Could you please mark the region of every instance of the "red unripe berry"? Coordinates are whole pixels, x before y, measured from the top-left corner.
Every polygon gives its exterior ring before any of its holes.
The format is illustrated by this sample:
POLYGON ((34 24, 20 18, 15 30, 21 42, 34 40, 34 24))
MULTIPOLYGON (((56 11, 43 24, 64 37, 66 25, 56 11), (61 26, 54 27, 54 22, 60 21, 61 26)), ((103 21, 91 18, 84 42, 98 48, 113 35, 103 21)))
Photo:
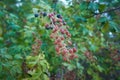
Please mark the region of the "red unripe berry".
POLYGON ((63 36, 59 37, 62 39, 60 40, 64 40, 64 37, 63 36))
POLYGON ((54 38, 54 35, 52 34, 50 34, 50 38, 54 38))
POLYGON ((60 48, 64 46, 62 45, 64 44, 60 43, 58 44, 60 48))
POLYGON ((52 16, 53 15, 49 14, 48 17, 51 18, 52 16))
POLYGON ((61 28, 60 31, 62 34, 65 34, 65 30, 61 28))
POLYGON ((70 32, 66 31, 66 35, 69 35, 69 33, 70 32))
POLYGON ((87 57, 91 56, 90 55, 90 52, 88 51, 87 51, 83 54, 87 57))
POLYGON ((65 44, 63 44, 63 46, 68 46, 65 44))
POLYGON ((56 20, 53 16, 52 19, 54 24, 56 21, 56 20))
POLYGON ((68 34, 67 37, 71 37, 71 34, 68 34))
POLYGON ((60 48, 57 46, 55 47, 56 51, 56 52, 60 52, 60 48))
POLYGON ((62 51, 62 55, 66 55, 68 52, 68 50, 67 49, 63 49, 62 51))
POLYGON ((57 19, 58 22, 62 22, 64 20, 61 19, 57 19))
POLYGON ((78 58, 78 56, 76 55, 74 55, 74 58, 78 58))
POLYGON ((58 36, 54 37, 57 39, 58 39, 58 36))
POLYGON ((56 31, 56 29, 53 29, 52 33, 55 33, 56 31))
POLYGON ((69 59, 72 60, 74 59, 74 54, 73 54, 69 56, 69 59))
POLYGON ((58 25, 54 25, 56 26, 54 27, 58 29, 59 28, 58 25))
POLYGON ((60 22, 59 27, 63 26, 63 23, 61 23, 60 22))
POLYGON ((54 13, 51 13, 51 16, 54 16, 54 13))
POLYGON ((78 58, 78 56, 74 54, 71 54, 69 57, 70 60, 73 60, 74 58, 78 58))
POLYGON ((45 27, 49 27, 49 24, 45 24, 45 27))
POLYGON ((55 39, 54 44, 58 44, 57 39, 56 41, 55 39))
POLYGON ((55 33, 58 29, 58 27, 55 27, 52 32, 53 33, 55 33))
POLYGON ((59 44, 61 42, 61 38, 60 40, 59 38, 55 40, 54 44, 59 44))
POLYGON ((62 60, 67 61, 67 58, 65 57, 62 58, 64 59, 62 60))
POLYGON ((73 53, 73 49, 69 49, 69 51, 72 55, 73 53))
POLYGON ((78 50, 74 47, 73 50, 74 53, 78 50))
POLYGON ((61 42, 61 39, 59 38, 58 37, 57 42, 61 42))
POLYGON ((42 43, 42 41, 38 40, 38 44, 41 45, 42 43))
POLYGON ((47 16, 50 18, 55 15, 52 13, 51 13, 47 16))

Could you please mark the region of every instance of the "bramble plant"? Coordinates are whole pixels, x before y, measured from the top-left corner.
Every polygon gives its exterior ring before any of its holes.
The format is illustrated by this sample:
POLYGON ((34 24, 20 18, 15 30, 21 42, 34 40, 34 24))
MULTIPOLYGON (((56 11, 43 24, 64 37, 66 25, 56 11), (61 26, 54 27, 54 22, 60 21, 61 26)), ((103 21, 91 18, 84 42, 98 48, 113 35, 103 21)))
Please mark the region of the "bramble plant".
POLYGON ((35 42, 32 46, 32 51, 31 55, 30 55, 26 57, 24 62, 22 64, 22 71, 24 74, 25 78, 22 79, 25 80, 35 80, 33 79, 38 80, 49 80, 49 78, 47 74, 48 74, 49 65, 47 61, 45 59, 45 55, 44 54, 40 49, 41 44, 42 44, 41 40, 39 40, 39 39, 35 37, 36 38, 34 42, 35 42))
POLYGON ((50 18, 51 22, 52 23, 47 25, 50 26, 52 26, 53 27, 52 32, 50 35, 50 38, 53 39, 55 45, 55 49, 58 55, 60 55, 61 54, 63 58, 64 61, 68 61, 73 59, 78 57, 77 56, 76 54, 75 54, 77 50, 75 47, 73 49, 72 46, 71 35, 68 30, 69 26, 67 26, 65 21, 63 19, 61 15, 57 15, 57 17, 55 13, 49 13, 48 16, 50 18))
MULTIPOLYGON (((73 46, 71 39, 71 35, 68 29, 69 29, 69 27, 63 19, 63 17, 59 14, 57 14, 53 12, 54 13, 39 12, 40 16, 44 16, 43 17, 47 16, 50 20, 50 22, 48 22, 44 25, 45 27, 45 29, 50 30, 50 29, 52 30, 50 36, 50 38, 54 41, 55 49, 57 53, 57 55, 62 55, 63 60, 69 62, 69 60, 74 60, 72 59, 79 57, 75 54, 77 51, 76 47, 73 46)), ((36 18, 36 13, 35 16, 36 18)))
POLYGON ((120 22, 120 0, 65 0, 65 5, 63 0, 0 0, 0 80, 120 80, 120 22))

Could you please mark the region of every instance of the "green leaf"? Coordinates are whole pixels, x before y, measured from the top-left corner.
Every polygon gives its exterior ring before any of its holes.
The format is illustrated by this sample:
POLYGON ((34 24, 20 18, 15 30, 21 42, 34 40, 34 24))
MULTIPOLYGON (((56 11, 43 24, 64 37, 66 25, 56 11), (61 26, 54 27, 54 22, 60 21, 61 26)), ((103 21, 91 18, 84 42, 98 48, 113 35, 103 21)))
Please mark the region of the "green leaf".
POLYGON ((45 74, 43 74, 43 80, 49 80, 49 77, 45 74))
POLYGON ((4 14, 1 10, 0 13, 0 17, 4 16, 4 14))
POLYGON ((87 50, 86 47, 82 47, 79 49, 83 52, 85 52, 87 50))
POLYGON ((98 4, 96 3, 91 2, 88 7, 89 9, 96 10, 98 9, 98 4))
POLYGON ((0 42, 4 40, 3 37, 0 37, 0 42))
POLYGON ((91 75, 93 74, 92 68, 91 70, 90 67, 87 71, 88 74, 91 75))
POLYGON ((76 65, 78 69, 79 69, 83 70, 84 68, 81 64, 77 62, 77 65, 76 65))
POLYGON ((19 54, 15 54, 14 58, 17 59, 22 59, 22 56, 19 54))
POLYGON ((106 5, 104 4, 99 4, 99 11, 101 12, 105 11, 106 5))
POLYGON ((70 71, 76 68, 74 65, 70 65, 66 68, 68 68, 69 71, 70 69, 70 71))
POLYGON ((96 51, 97 50, 97 46, 96 46, 93 44, 91 44, 90 49, 92 51, 96 51))
POLYGON ((83 10, 87 9, 87 3, 86 2, 82 2, 80 5, 80 9, 83 10))
POLYGON ((110 24, 111 29, 113 29, 117 32, 119 32, 120 28, 119 29, 118 24, 113 21, 109 21, 109 26, 110 24))
POLYGON ((17 31, 18 30, 20 29, 20 26, 13 24, 15 25, 11 25, 12 29, 17 31))
POLYGON ((98 21, 102 23, 102 22, 106 22, 107 20, 107 18, 105 17, 100 17, 100 19, 98 21))
POLYGON ((72 70, 76 68, 76 66, 72 64, 66 63, 62 63, 63 65, 67 67, 67 69, 71 71, 72 70))
POLYGON ((12 56, 8 54, 5 54, 4 57, 8 59, 12 59, 12 56))
POLYGON ((93 79, 94 80, 102 80, 100 76, 99 77, 98 73, 94 73, 93 76, 94 74, 93 79))
POLYGON ((103 68, 99 65, 97 65, 97 69, 101 72, 103 71, 103 68))
POLYGON ((109 31, 109 23, 107 21, 102 28, 102 32, 104 32, 104 33, 109 31))
POLYGON ((2 63, 0 63, 0 73, 2 70, 2 63))

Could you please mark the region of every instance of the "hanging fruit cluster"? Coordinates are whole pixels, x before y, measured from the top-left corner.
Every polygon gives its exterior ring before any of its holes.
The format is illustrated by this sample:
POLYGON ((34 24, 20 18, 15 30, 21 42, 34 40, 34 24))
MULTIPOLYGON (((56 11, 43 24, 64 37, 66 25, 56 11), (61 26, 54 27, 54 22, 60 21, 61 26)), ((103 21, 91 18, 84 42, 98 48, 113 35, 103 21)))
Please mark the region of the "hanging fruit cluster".
POLYGON ((87 49, 84 53, 84 54, 89 61, 95 61, 95 58, 94 58, 92 53, 88 50, 87 49))
POLYGON ((41 40, 40 41, 37 37, 35 40, 35 42, 32 46, 32 54, 35 56, 39 54, 39 50, 42 43, 41 40))
MULTIPOLYGON (((60 14, 52 13, 48 13, 48 14, 44 12, 40 14, 43 14, 41 15, 45 17, 46 16, 50 19, 50 23, 45 24, 45 28, 48 30, 51 29, 52 31, 50 35, 50 38, 54 41, 55 47, 55 49, 58 55, 62 55, 63 60, 65 61, 74 60, 72 59, 77 58, 77 55, 75 54, 77 51, 78 50, 74 47, 72 48, 71 34, 70 33, 68 30, 69 26, 67 26, 65 21, 64 21, 62 16, 60 14)), ((35 16, 36 18, 36 15, 35 16)))

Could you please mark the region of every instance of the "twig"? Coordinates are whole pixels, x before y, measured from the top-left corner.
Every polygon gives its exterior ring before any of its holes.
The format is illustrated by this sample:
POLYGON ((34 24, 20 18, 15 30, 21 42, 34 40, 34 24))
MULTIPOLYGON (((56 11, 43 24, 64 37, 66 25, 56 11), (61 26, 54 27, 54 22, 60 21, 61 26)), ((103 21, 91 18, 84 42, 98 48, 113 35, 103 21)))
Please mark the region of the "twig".
POLYGON ((109 12, 114 11, 120 9, 120 6, 112 9, 111 9, 98 13, 92 13, 94 14, 86 18, 90 18, 96 15, 97 15, 109 12))
POLYGON ((119 7, 111 9, 98 13, 94 13, 94 15, 97 15, 109 12, 114 11, 120 9, 120 5, 119 7))

